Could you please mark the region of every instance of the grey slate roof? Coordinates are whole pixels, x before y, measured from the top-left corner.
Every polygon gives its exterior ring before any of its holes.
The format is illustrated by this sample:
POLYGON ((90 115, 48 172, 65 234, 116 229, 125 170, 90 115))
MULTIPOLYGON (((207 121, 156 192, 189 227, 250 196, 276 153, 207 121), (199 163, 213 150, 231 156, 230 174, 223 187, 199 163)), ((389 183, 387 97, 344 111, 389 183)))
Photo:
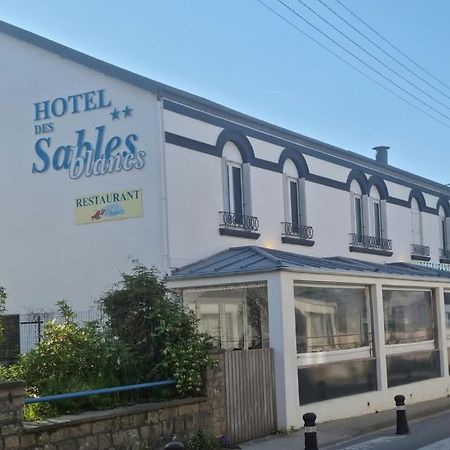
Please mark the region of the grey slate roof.
POLYGON ((430 188, 436 192, 429 192, 436 196, 444 195, 447 199, 450 195, 450 187, 393 166, 380 164, 375 160, 362 155, 321 141, 247 115, 201 97, 153 80, 78 51, 8 23, 0 20, 0 33, 10 36, 96 71, 147 91, 151 92, 161 98, 166 98, 183 103, 194 108, 199 108, 211 114, 218 114, 228 120, 240 122, 248 126, 256 128, 267 133, 272 133, 283 139, 307 146, 317 151, 336 156, 359 165, 362 169, 369 168, 393 175, 423 187, 430 188))
POLYGON ((233 247, 191 264, 175 270, 172 274, 171 279, 196 278, 258 272, 268 272, 282 270, 310 271, 314 270, 327 272, 348 273, 386 274, 386 276, 400 275, 412 278, 416 277, 443 278, 443 281, 450 280, 450 272, 402 262, 382 264, 343 257, 332 257, 322 258, 307 256, 289 252, 253 246, 243 246, 241 247, 233 247))

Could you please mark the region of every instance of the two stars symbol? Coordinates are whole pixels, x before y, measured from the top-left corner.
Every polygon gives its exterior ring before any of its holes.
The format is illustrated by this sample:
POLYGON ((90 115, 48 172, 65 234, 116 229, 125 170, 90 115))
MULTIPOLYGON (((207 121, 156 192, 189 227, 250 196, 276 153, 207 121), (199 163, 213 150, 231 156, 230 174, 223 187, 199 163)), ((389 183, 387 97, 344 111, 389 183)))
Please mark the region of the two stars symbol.
POLYGON ((119 120, 120 118, 120 114, 123 113, 123 116, 124 118, 129 117, 131 116, 132 108, 131 108, 127 105, 123 111, 119 110, 116 108, 110 113, 112 117, 112 120, 119 120))

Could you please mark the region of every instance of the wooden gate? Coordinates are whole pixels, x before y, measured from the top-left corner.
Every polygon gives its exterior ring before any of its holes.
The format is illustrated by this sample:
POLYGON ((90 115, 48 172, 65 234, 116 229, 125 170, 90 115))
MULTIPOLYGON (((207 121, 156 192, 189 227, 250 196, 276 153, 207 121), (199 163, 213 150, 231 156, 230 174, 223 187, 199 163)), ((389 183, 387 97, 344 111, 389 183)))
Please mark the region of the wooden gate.
POLYGON ((225 365, 226 407, 227 415, 226 419, 227 435, 235 442, 243 442, 251 439, 268 435, 276 430, 276 418, 273 355, 272 349, 256 349, 252 350, 232 351, 225 352, 225 365))

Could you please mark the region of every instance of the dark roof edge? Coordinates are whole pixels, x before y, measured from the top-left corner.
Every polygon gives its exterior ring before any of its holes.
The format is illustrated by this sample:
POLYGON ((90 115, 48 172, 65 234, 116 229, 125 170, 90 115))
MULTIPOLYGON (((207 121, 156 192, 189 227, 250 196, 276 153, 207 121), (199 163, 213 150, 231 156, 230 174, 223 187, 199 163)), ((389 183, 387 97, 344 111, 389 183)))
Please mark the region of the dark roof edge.
POLYGON ((155 94, 160 98, 163 97, 182 102, 191 107, 201 109, 212 114, 218 114, 231 121, 242 121, 251 127, 255 127, 268 134, 275 134, 280 138, 293 141, 306 146, 312 146, 314 150, 340 157, 376 170, 388 171, 393 174, 398 174, 416 183, 431 186, 446 196, 450 196, 450 188, 437 182, 392 166, 386 166, 378 163, 372 159, 351 151, 343 149, 321 141, 253 117, 188 92, 166 85, 73 49, 46 38, 0 20, 0 32, 10 36, 94 70, 155 94))

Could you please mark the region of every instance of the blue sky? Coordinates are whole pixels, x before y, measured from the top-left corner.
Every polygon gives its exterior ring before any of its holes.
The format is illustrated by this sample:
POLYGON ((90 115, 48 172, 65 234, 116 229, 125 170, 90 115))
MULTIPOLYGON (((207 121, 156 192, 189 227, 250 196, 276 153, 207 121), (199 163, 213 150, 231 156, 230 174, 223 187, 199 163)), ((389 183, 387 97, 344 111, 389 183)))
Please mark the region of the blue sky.
MULTIPOLYGON (((207 98, 242 112, 372 158, 374 145, 390 145, 390 164, 443 183, 450 183, 450 129, 434 121, 385 91, 322 49, 265 9, 257 0, 129 0, 125 2, 100 0, 55 1, 2 0, 0 4, 1 19, 102 59, 162 82, 207 98)), ((450 86, 450 60, 448 56, 450 4, 447 0, 340 0, 349 8, 363 18, 417 62, 450 86)), ((432 90, 365 41, 331 14, 318 0, 302 0, 354 38, 362 45, 444 104, 440 105, 397 78, 397 82, 450 117, 450 99, 432 90)), ((296 0, 283 0, 353 51, 358 49, 324 24, 296 0)), ((275 0, 264 0, 327 45, 326 40, 289 13, 275 0)), ((359 27, 360 26, 335 0, 322 0, 359 27)), ((437 83, 415 67, 410 67, 450 97, 450 90, 437 83)), ((378 65, 378 69, 394 80, 395 75, 378 65)), ((359 50, 358 55, 369 62, 370 58, 359 50)), ((369 36, 376 39, 366 28, 360 28, 369 36)), ((391 48, 385 48, 400 58, 391 48)))

